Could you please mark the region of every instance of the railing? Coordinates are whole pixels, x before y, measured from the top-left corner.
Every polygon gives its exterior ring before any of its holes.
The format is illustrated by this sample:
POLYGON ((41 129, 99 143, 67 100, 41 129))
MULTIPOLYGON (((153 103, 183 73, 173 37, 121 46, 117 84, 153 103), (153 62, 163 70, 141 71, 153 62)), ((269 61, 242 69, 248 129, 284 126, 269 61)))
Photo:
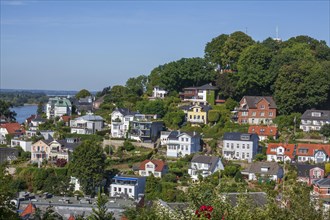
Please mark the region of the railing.
POLYGON ((188 119, 189 122, 198 123, 204 123, 204 119, 188 119))

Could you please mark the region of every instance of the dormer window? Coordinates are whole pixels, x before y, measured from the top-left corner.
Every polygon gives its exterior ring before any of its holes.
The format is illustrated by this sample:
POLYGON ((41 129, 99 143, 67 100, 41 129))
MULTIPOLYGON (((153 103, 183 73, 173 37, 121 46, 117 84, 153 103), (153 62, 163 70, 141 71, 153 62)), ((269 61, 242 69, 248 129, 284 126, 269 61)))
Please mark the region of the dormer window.
POLYGON ((265 105, 261 105, 260 108, 261 109, 265 109, 265 105))
POLYGON ((315 117, 321 117, 321 112, 312 112, 312 116, 315 117))

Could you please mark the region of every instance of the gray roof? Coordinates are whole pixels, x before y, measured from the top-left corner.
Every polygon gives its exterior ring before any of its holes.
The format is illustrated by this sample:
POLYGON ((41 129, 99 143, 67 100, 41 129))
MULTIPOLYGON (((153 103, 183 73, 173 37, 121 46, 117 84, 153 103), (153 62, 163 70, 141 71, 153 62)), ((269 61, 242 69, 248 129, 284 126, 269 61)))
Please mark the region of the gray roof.
POLYGON ((74 120, 80 120, 82 119, 88 121, 101 121, 105 120, 100 116, 96 115, 86 115, 82 116, 74 120))
POLYGON ((128 109, 126 108, 117 108, 113 111, 119 111, 122 115, 126 116, 127 115, 133 115, 135 114, 128 109))
POLYGON ((238 202, 238 197, 243 196, 245 196, 251 203, 253 205, 258 207, 265 206, 267 202, 267 194, 264 192, 250 192, 248 193, 228 193, 224 194, 228 199, 232 206, 236 206, 238 202))
POLYGON ((315 183, 317 186, 322 187, 330 187, 330 178, 322 178, 324 179, 317 180, 315 183))
POLYGON ((175 131, 171 131, 170 135, 169 133, 168 139, 173 140, 178 140, 178 139, 181 135, 186 134, 190 136, 191 137, 200 136, 198 132, 187 132, 175 131))
POLYGON ((218 90, 218 88, 214 86, 213 86, 210 84, 206 84, 204 85, 203 85, 199 87, 197 87, 197 89, 202 90, 218 90))
POLYGON ((181 106, 180 109, 188 111, 192 109, 193 107, 197 106, 201 107, 204 112, 207 112, 212 109, 212 106, 208 105, 183 105, 185 106, 181 106))
POLYGON ((264 98, 267 102, 269 102, 270 105, 269 108, 277 108, 277 107, 274 100, 273 101, 273 97, 269 96, 244 96, 242 99, 243 101, 244 97, 249 108, 256 108, 256 104, 264 98))
POLYGON ((314 120, 323 120, 330 121, 330 110, 306 110, 302 116, 301 117, 302 120, 309 120, 307 119, 314 120), (320 117, 312 116, 312 112, 317 112, 321 113, 321 116, 320 117))
POLYGON ((224 133, 223 141, 224 140, 232 140, 247 141, 251 141, 255 138, 258 138, 258 135, 256 134, 245 133, 235 132, 228 132, 224 133))
POLYGON ((281 168, 278 163, 274 162, 253 162, 248 170, 249 173, 260 174, 272 175, 276 175, 280 172, 279 171, 281 168), (268 168, 268 171, 266 172, 262 172, 261 169, 262 168, 268 168))
POLYGON ((214 170, 215 166, 216 166, 218 161, 219 161, 219 157, 213 156, 197 155, 196 155, 192 158, 191 162, 198 163, 208 164, 210 165, 209 169, 210 171, 214 170))
POLYGON ((317 167, 324 170, 325 169, 324 165, 318 165, 302 164, 298 164, 298 163, 294 165, 296 168, 298 172, 298 177, 309 177, 309 173, 311 169, 317 167))
POLYGON ((46 122, 46 119, 43 118, 39 115, 38 115, 33 119, 30 121, 39 122, 46 122))

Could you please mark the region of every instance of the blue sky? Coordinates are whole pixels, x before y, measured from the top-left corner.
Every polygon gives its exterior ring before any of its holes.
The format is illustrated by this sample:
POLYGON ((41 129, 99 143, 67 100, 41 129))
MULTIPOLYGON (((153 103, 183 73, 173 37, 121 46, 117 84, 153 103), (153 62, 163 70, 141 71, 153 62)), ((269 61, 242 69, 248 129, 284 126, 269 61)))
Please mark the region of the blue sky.
POLYGON ((325 40, 329 46, 330 36, 329 12, 330 10, 329 1, 179 1, 79 1, 75 0, 65 1, 1 0, 1 79, 0 84, 1 88, 26 89, 77 90, 84 88, 94 91, 98 91, 105 87, 119 84, 124 85, 128 77, 135 77, 142 74, 148 75, 152 69, 160 65, 186 57, 203 57, 205 44, 215 37, 224 33, 229 34, 236 31, 247 32, 254 40, 261 41, 269 37, 275 37, 275 28, 279 26, 279 37, 285 40, 296 35, 308 35, 319 40, 325 40))

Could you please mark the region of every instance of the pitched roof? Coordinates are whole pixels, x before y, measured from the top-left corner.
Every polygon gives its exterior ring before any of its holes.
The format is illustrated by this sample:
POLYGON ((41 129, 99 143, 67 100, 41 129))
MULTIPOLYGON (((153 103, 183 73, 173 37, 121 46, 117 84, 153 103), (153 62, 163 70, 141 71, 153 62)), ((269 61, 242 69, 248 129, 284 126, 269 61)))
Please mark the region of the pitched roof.
POLYGON ((260 102, 263 98, 264 99, 269 103, 269 108, 277 108, 276 104, 275 103, 275 102, 271 96, 244 96, 241 101, 245 99, 247 104, 249 108, 256 108, 256 104, 260 102))
POLYGON ((105 120, 100 116, 96 115, 92 115, 88 114, 86 115, 85 115, 75 119, 75 120, 79 120, 94 121, 101 121, 105 120))
POLYGON ((254 133, 260 136, 276 136, 277 134, 277 127, 273 126, 265 126, 255 125, 251 125, 248 130, 248 133, 254 133))
POLYGON ((302 120, 325 120, 330 121, 330 110, 316 110, 312 109, 310 110, 306 110, 301 117, 302 120), (321 116, 320 117, 314 116, 312 116, 312 112, 313 114, 314 112, 321 113, 321 116))
POLYGON ((246 141, 250 141, 255 138, 257 137, 258 139, 258 135, 254 134, 245 133, 235 132, 228 132, 224 133, 223 141, 224 140, 231 140, 246 141), (242 138, 243 136, 243 140, 242 138))
POLYGON ((248 170, 249 173, 262 174, 273 175, 277 175, 279 171, 281 168, 278 163, 274 162, 253 162, 248 170), (261 168, 266 168, 269 170, 265 171, 261 171, 261 168))
POLYGON ((31 201, 20 215, 22 217, 30 216, 30 215, 35 213, 36 208, 34 204, 33 205, 31 201))
POLYGON ((65 115, 61 116, 62 121, 65 122, 69 122, 71 118, 71 116, 68 116, 65 115))
POLYGON ((196 155, 192 158, 191 162, 194 163, 198 163, 207 164, 211 165, 209 166, 209 170, 213 170, 217 164, 218 160, 219 162, 219 157, 213 156, 197 155, 196 155))
POLYGON ((330 178, 324 178, 319 180, 318 179, 315 183, 315 185, 316 185, 323 188, 324 187, 330 188, 330 178))
POLYGON ((218 88, 214 86, 213 86, 210 84, 207 84, 203 85, 199 87, 196 88, 199 90, 217 90, 218 88))
POLYGON ((30 120, 32 121, 39 122, 44 122, 47 120, 43 118, 42 119, 41 115, 36 115, 34 119, 30 120))
POLYGON ((70 214, 70 218, 69 216, 68 220, 75 220, 75 218, 73 214, 70 214))
POLYGON ((160 172, 164 169, 166 165, 165 162, 164 162, 161 160, 145 160, 140 164, 139 169, 140 170, 145 170, 145 167, 146 163, 152 162, 155 166, 155 171, 160 172))
POLYGON ((303 164, 297 164, 293 165, 295 166, 298 172, 296 173, 298 173, 298 177, 309 177, 309 173, 311 169, 315 168, 319 168, 323 170, 325 169, 324 165, 319 165, 303 164))
POLYGON ((302 143, 298 143, 297 146, 296 155, 299 156, 315 156, 313 155, 317 152, 315 151, 324 151, 329 157, 330 155, 330 145, 328 144, 316 144, 302 143), (298 150, 302 150, 300 149, 307 149, 307 152, 305 153, 298 150))
POLYGON ((19 123, 15 122, 16 123, 4 123, 0 125, 0 127, 5 128, 9 134, 23 134, 24 132, 24 130, 19 123))
POLYGON ((200 136, 198 132, 181 132, 180 130, 178 131, 171 131, 169 135, 168 134, 168 139, 173 140, 178 140, 180 136, 184 135, 185 134, 191 137, 200 136))
POLYGON ((285 149, 284 151, 284 155, 290 157, 292 160, 294 157, 295 144, 291 144, 275 143, 269 143, 267 149, 266 154, 269 155, 275 155, 277 154, 275 150, 279 147, 283 147, 285 149))
POLYGON ((135 114, 128 109, 126 108, 117 108, 112 112, 116 111, 120 112, 123 116, 135 114))
POLYGON ((238 202, 238 198, 241 196, 246 196, 249 201, 251 201, 251 205, 252 204, 257 207, 265 206, 267 203, 267 194, 264 192, 250 192, 246 193, 226 193, 222 194, 225 195, 228 199, 232 206, 236 206, 238 202))

